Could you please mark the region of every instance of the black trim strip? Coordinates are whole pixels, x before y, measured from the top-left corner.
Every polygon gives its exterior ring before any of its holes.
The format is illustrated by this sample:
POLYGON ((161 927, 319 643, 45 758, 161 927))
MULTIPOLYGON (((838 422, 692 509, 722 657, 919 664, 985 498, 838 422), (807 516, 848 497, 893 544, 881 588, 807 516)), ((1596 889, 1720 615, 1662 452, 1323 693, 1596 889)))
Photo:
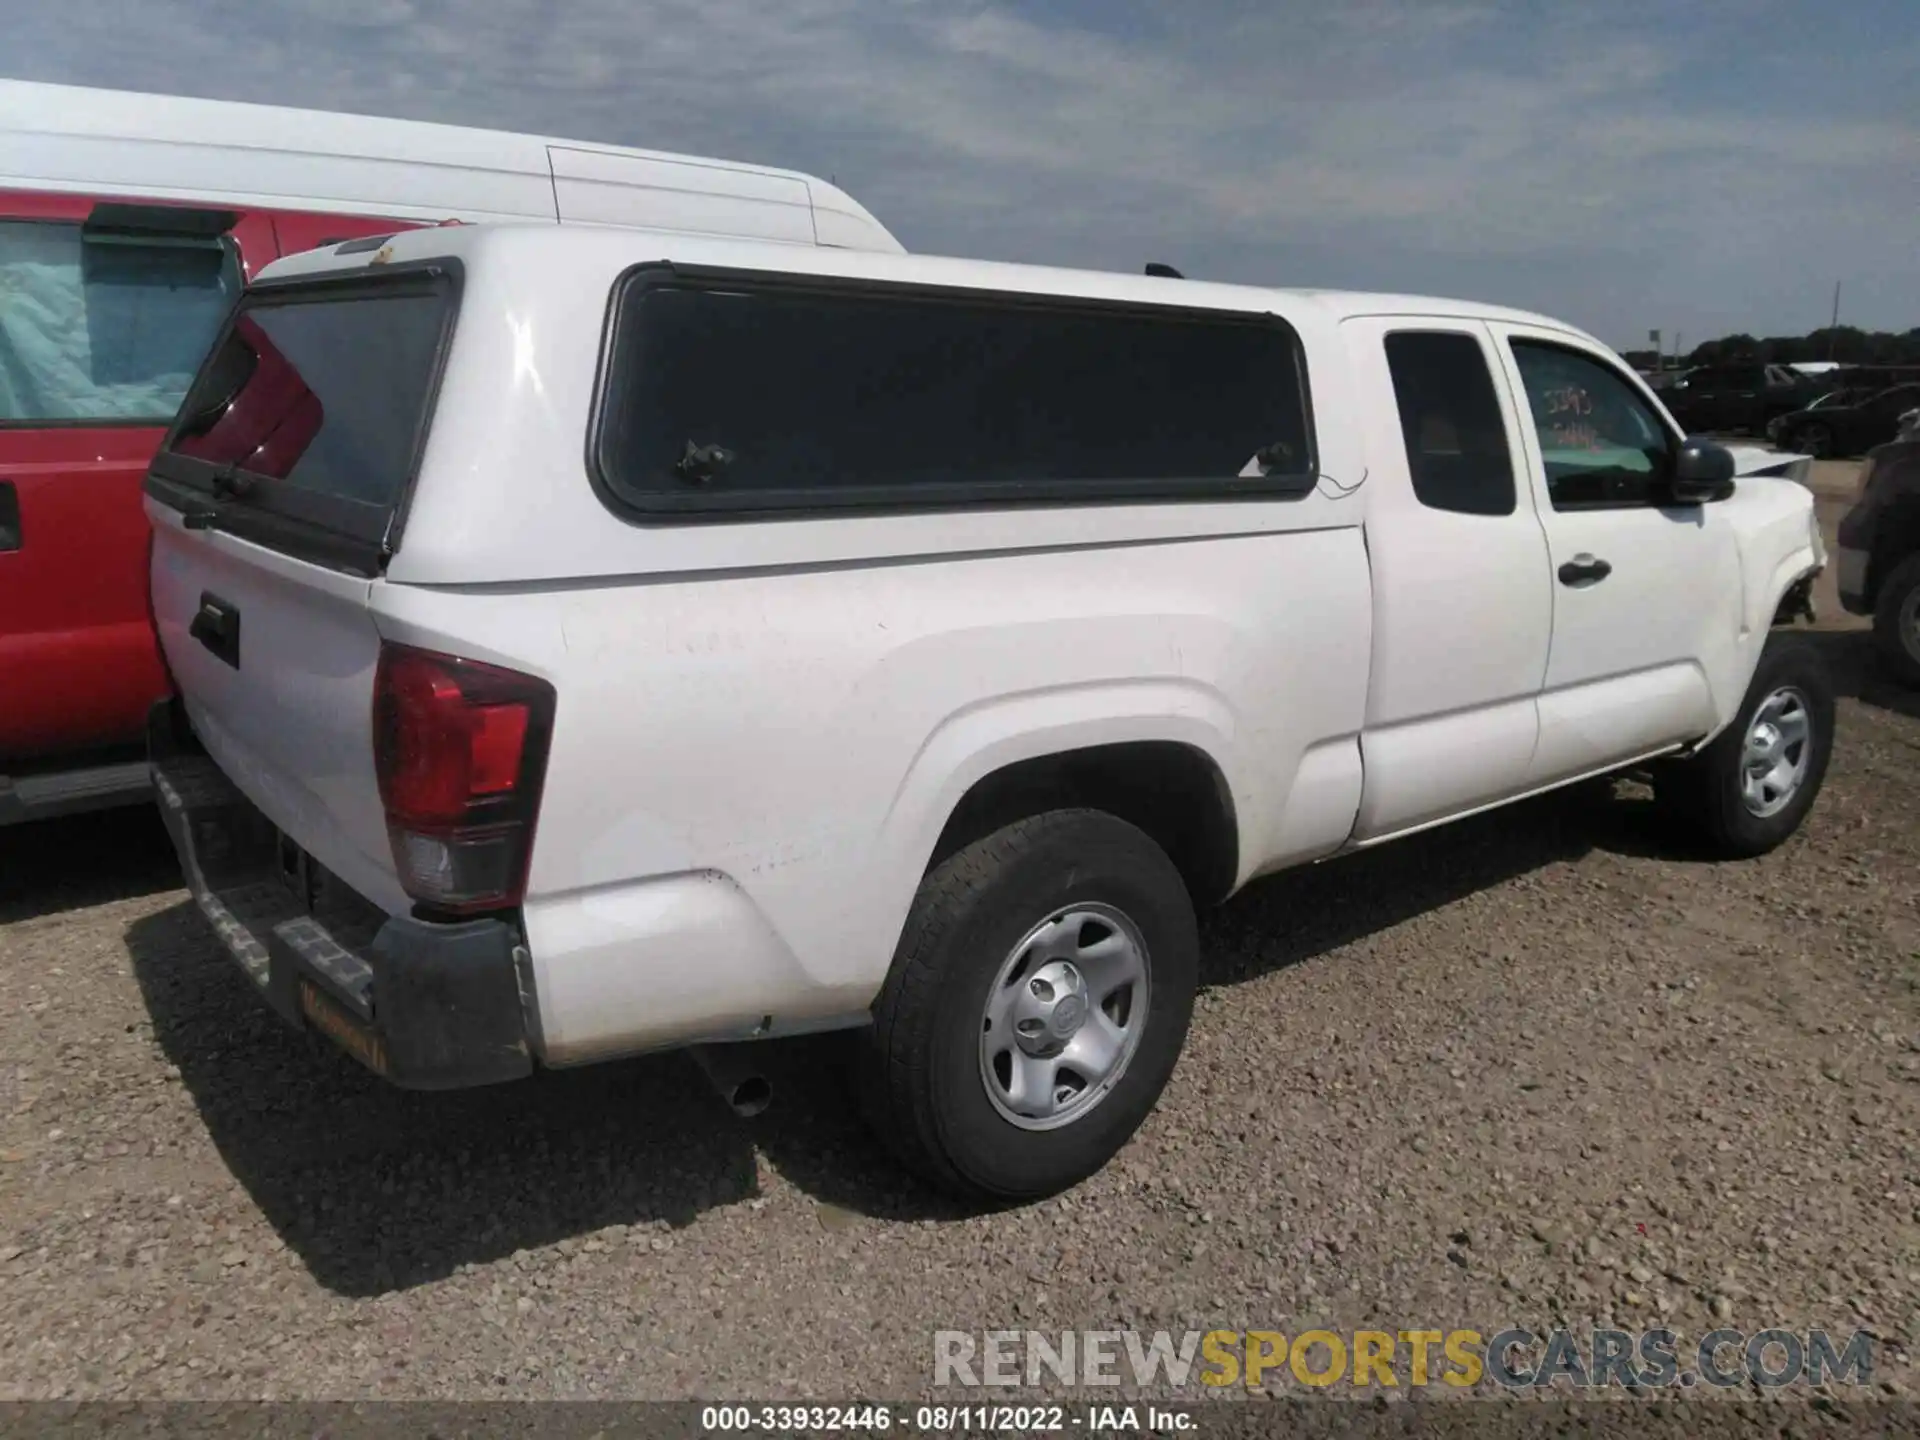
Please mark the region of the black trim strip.
POLYGON ((164 415, 142 418, 123 417, 39 419, 0 419, 0 432, 92 430, 97 429, 148 429, 165 433, 173 423, 173 411, 164 415))
MULTIPOLYGON (((320 527, 377 544, 384 539, 390 515, 389 507, 372 502, 360 501, 262 478, 236 506, 244 510, 272 513, 284 519, 320 527)), ((156 456, 148 473, 191 489, 209 503, 218 505, 222 502, 213 480, 226 474, 229 467, 191 456, 165 452, 156 456)))
POLYGON ((211 240, 226 237, 240 221, 241 211, 192 205, 146 204, 135 202, 100 201, 95 203, 82 225, 83 233, 135 236, 172 236, 211 240))
POLYGON ((356 239, 341 241, 322 241, 323 245, 336 245, 335 254, 343 256, 377 251, 393 239, 397 232, 389 232, 384 234, 364 236, 356 239))
POLYGON ((1016 508, 1032 506, 1069 507, 1123 503, 1299 499, 1315 490, 1319 477, 1317 440, 1306 356, 1297 331, 1279 314, 1125 300, 683 264, 653 260, 634 265, 618 276, 610 295, 596 374, 586 449, 586 468, 596 494, 618 517, 637 523, 665 524, 1016 508), (629 486, 614 475, 606 457, 611 382, 630 296, 635 290, 664 285, 734 287, 845 296, 860 295, 1082 314, 1148 316, 1215 325, 1263 325, 1279 329, 1289 340, 1299 392, 1305 450, 1299 472, 1254 479, 1208 477, 907 485, 728 492, 703 489, 683 494, 629 486))
POLYGON ((205 491, 150 471, 144 492, 164 505, 181 512, 186 527, 217 530, 288 555, 366 578, 377 578, 384 566, 386 551, 379 542, 345 534, 264 509, 252 501, 222 504, 210 501, 205 491))

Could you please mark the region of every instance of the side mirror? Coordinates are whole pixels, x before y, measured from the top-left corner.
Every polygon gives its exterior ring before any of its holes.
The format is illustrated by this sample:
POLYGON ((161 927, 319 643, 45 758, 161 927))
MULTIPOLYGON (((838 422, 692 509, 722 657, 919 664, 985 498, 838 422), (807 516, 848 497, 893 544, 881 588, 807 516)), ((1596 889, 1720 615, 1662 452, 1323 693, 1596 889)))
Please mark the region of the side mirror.
POLYGON ((1736 467, 1733 455, 1724 447, 1709 440, 1689 437, 1682 445, 1675 460, 1670 488, 1674 503, 1684 505, 1700 504, 1724 498, 1731 493, 1736 467))

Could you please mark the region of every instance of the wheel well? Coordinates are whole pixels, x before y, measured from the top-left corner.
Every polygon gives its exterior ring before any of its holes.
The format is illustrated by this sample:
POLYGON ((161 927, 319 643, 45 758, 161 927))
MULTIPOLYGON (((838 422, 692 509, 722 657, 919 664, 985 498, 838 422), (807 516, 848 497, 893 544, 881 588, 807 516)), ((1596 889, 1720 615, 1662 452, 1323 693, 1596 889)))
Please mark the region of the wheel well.
POLYGON ((1868 602, 1877 604, 1880 590, 1887 577, 1912 554, 1920 553, 1920 496, 1900 501, 1879 518, 1868 578, 1868 602))
POLYGON ((1783 593, 1777 605, 1771 625, 1778 626, 1790 624, 1804 614, 1809 620, 1814 618, 1811 600, 1812 588, 1818 573, 1810 570, 1791 583, 1783 593))
POLYGON ((928 869, 977 840, 1016 820, 1052 809, 1085 807, 1105 811, 1138 827, 1165 850, 1185 880, 1197 907, 1215 904, 1230 892, 1238 873, 1238 832, 1233 802, 1224 777, 1210 757, 1190 746, 1176 742, 1148 741, 1097 746, 1016 762, 981 778, 960 800, 937 841, 928 869))

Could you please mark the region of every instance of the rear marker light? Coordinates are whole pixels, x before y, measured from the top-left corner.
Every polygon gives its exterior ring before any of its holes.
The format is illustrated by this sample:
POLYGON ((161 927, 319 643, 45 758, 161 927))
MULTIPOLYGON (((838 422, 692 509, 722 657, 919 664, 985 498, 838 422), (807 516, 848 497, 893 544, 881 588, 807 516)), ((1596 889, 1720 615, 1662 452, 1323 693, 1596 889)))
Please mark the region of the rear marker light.
POLYGON ((439 909, 461 913, 513 906, 522 900, 554 711, 553 688, 542 680, 500 667, 410 647, 388 644, 382 647, 375 680, 373 726, 376 769, 395 863, 403 887, 417 900, 439 909))

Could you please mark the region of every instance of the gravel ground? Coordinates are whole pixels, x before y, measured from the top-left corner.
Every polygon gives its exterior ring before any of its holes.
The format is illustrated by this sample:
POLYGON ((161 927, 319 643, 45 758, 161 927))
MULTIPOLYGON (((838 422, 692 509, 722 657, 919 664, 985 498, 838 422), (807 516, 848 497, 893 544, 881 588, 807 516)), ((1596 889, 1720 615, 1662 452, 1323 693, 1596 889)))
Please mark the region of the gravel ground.
MULTIPOLYGON (((286 1032, 247 991, 184 896, 156 818, 138 811, 0 834, 0 959, 12 998, 0 1020, 0 1397, 908 1397, 927 1391, 935 1328, 1420 1328, 1667 1323, 1693 1337, 1717 1324, 1872 1330, 1877 1382, 1909 1391, 1920 1333, 1920 699, 1871 680, 1857 624, 1819 634, 1842 679, 1841 740, 1825 793, 1801 838, 1754 864, 1704 864, 1663 840, 1631 785, 1555 797, 1256 886, 1206 923, 1204 989, 1186 1054, 1160 1109, 1114 1166, 1063 1199, 1001 1216, 963 1216, 902 1179, 854 1121, 824 1040, 775 1047, 776 1106, 754 1122, 735 1121, 682 1057, 649 1059, 469 1094, 418 1097, 385 1089, 321 1043, 286 1032)), ((1849 471, 1822 467, 1836 497, 1849 471)))

